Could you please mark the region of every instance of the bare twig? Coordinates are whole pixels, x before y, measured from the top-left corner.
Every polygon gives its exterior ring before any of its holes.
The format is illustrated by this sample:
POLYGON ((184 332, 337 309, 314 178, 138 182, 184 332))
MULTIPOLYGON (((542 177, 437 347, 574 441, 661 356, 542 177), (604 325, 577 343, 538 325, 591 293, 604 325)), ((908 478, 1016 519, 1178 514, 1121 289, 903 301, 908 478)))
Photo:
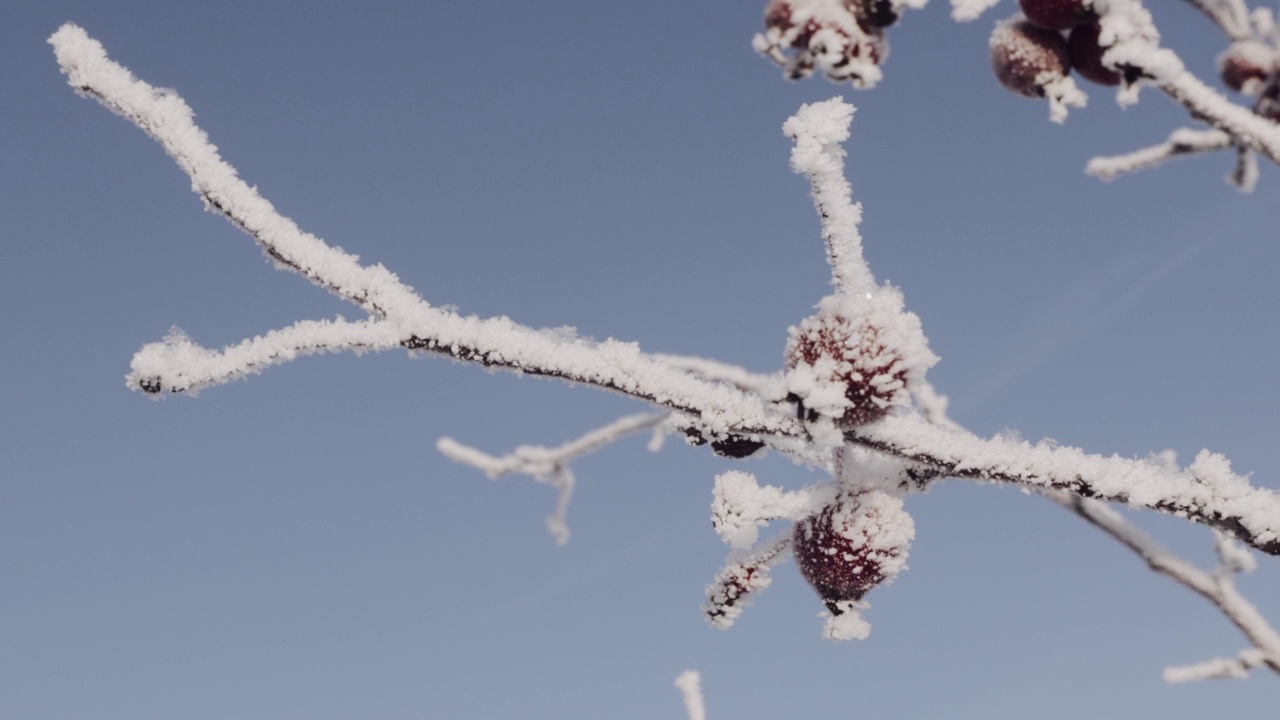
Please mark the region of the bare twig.
POLYGON ((1218 608, 1254 646, 1233 659, 1219 659, 1191 666, 1166 670, 1165 677, 1169 682, 1181 682, 1197 679, 1242 677, 1249 668, 1264 666, 1280 674, 1280 635, 1247 599, 1235 587, 1233 575, 1238 572, 1251 569, 1251 558, 1232 547, 1226 537, 1218 536, 1220 564, 1217 572, 1211 574, 1178 557, 1129 523, 1112 509, 1097 501, 1061 493, 1045 493, 1049 498, 1068 508, 1130 549, 1145 561, 1152 570, 1168 577, 1197 593, 1218 608))
POLYGON ((457 462, 477 468, 493 479, 512 473, 524 473, 559 490, 555 511, 546 519, 548 529, 559 546, 568 543, 570 533, 566 520, 568 507, 576 481, 569 464, 572 460, 600 449, 624 437, 655 428, 668 418, 668 413, 652 413, 627 416, 554 448, 526 445, 518 447, 505 456, 495 457, 446 437, 437 440, 437 449, 447 457, 457 462))

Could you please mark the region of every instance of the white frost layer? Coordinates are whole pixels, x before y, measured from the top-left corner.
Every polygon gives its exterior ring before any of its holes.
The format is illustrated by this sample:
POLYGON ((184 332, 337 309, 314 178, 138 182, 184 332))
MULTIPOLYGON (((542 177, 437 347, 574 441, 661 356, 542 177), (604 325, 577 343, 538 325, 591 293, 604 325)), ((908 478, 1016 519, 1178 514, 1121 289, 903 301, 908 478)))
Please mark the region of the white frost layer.
POLYGON ((844 174, 845 149, 842 144, 850 138, 850 125, 856 108, 838 97, 826 101, 803 105, 797 113, 783 124, 783 131, 794 143, 790 161, 793 172, 804 175, 810 182, 812 196, 821 220, 822 232, 833 274, 832 283, 840 293, 852 294, 870 292, 875 286, 874 278, 863 256, 861 236, 858 227, 862 218, 862 206, 851 201, 852 190, 844 174))
POLYGON ((1204 521, 1213 516, 1234 519, 1257 547, 1280 543, 1280 495, 1268 489, 1251 487, 1246 478, 1232 472, 1227 458, 1203 449, 1186 469, 1173 468, 1157 460, 1142 460, 1088 454, 1079 449, 1046 442, 1035 444, 1013 438, 982 439, 963 431, 931 425, 917 416, 892 416, 858 431, 859 437, 891 447, 903 456, 941 465, 946 474, 977 477, 1031 487, 1084 492, 1098 498, 1171 513, 1204 521))

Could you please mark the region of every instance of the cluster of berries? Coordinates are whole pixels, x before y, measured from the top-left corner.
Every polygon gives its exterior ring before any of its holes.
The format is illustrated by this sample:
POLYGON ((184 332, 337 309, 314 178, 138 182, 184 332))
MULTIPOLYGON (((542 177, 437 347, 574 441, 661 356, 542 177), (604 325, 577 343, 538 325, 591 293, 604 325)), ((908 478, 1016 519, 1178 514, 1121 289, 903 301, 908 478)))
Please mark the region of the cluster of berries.
POLYGON ((882 76, 878 66, 889 56, 885 29, 897 21, 904 0, 769 0, 764 16, 765 32, 754 39, 755 49, 784 68, 784 74, 791 80, 806 78, 817 69, 834 82, 850 82, 858 87, 866 88, 875 85, 882 76))
POLYGON ((1123 81, 1133 83, 1138 77, 1136 69, 1114 70, 1105 66, 1101 60, 1105 50, 1100 44, 1101 28, 1098 17, 1086 0, 1019 0, 1025 18, 999 24, 991 37, 991 64, 997 79, 1007 89, 1028 97, 1044 97, 1048 86, 1065 78, 1073 68, 1085 79, 1106 86, 1117 86, 1123 81))

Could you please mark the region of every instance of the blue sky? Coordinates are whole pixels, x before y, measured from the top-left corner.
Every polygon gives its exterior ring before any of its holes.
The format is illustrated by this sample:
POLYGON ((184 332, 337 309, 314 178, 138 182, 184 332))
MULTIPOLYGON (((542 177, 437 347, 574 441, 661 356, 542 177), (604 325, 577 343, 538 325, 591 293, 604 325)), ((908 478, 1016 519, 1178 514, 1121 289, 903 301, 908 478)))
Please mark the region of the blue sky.
MULTIPOLYGON (((213 347, 302 320, 355 311, 296 276, 273 271, 247 237, 204 210, 175 166, 143 133, 67 88, 45 40, 63 21, 76 21, 144 80, 180 91, 227 160, 301 227, 395 271, 431 302, 539 326, 575 325, 585 335, 635 340, 648 350, 705 355, 766 372, 779 366, 786 333, 827 290, 828 273, 805 181, 789 172, 781 124, 800 104, 842 94, 858 106, 847 162, 872 270, 901 287, 942 361, 929 375, 961 422, 983 435, 1010 429, 1103 453, 1220 450, 1260 485, 1280 489, 1276 308, 1280 174, 1265 166, 1256 193, 1242 197, 1222 183, 1230 158, 1204 156, 1103 185, 1081 172, 1088 158, 1149 145, 1186 123, 1185 113, 1152 91, 1124 112, 1100 89, 1059 128, 1040 104, 1003 92, 987 68, 990 23, 1012 12, 1009 0, 974 24, 955 25, 939 1, 893 28, 883 84, 863 93, 817 80, 789 84, 749 47, 763 8, 749 2, 331 3, 49 2, 9 7, 0 26, 0 218, 0 368, 0 718, 683 718, 674 678, 688 666, 701 670, 710 717, 1196 717, 1273 712, 1280 678, 1166 687, 1161 668, 1236 654, 1243 641, 1211 608, 1050 503, 1011 490, 953 480, 907 502, 918 528, 908 573, 870 595, 871 638, 837 646, 820 639, 819 602, 789 564, 729 633, 707 628, 698 613, 704 590, 726 553, 707 521, 713 476, 739 466, 778 486, 798 487, 820 478, 777 457, 737 464, 673 441, 654 455, 636 438, 578 462, 570 545, 558 549, 542 528, 554 494, 520 477, 494 483, 434 451, 443 434, 496 453, 523 443, 554 444, 642 407, 618 396, 401 354, 314 357, 190 398, 151 402, 123 386, 131 354, 175 325, 213 347)), ((1205 76, 1223 43, 1184 3, 1152 3, 1168 45, 1205 76)), ((1137 515, 1139 522, 1190 558, 1209 562, 1209 533, 1172 519, 1137 515)), ((1280 622, 1280 565, 1266 557, 1241 588, 1280 622)))

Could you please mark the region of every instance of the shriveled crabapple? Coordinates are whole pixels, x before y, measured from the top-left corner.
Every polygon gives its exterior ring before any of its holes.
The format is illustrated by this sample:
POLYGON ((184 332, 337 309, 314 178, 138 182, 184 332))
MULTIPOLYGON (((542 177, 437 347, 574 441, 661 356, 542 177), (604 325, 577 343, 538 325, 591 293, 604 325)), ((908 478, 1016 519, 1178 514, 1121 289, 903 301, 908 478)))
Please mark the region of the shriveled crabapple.
POLYGON ((1086 0, 1019 0, 1020 8, 1028 20, 1039 27, 1051 30, 1066 30, 1074 26, 1089 22, 1097 17, 1086 0))
POLYGON ((1084 78, 1098 84, 1106 86, 1118 86, 1123 78, 1121 73, 1108 68, 1103 64, 1102 59, 1105 49, 1101 47, 1099 42, 1101 27, 1097 21, 1071 28, 1068 38, 1068 52, 1071 66, 1084 78))
POLYGON ((1060 33, 1040 27, 1025 20, 999 22, 990 39, 992 69, 1001 85, 1014 92, 1029 97, 1045 97, 1048 84, 1064 79, 1071 69, 1066 41, 1060 33))
POLYGON ((848 81, 859 87, 869 87, 877 83, 881 75, 878 65, 887 57, 888 49, 882 28, 895 8, 891 2, 886 2, 882 8, 880 0, 771 0, 766 7, 764 15, 765 32, 754 39, 754 48, 783 68, 789 79, 803 79, 818 70, 831 80, 839 82, 848 81))
POLYGON ((890 580, 905 568, 910 544, 914 537, 914 522, 903 508, 901 498, 879 490, 869 490, 841 496, 818 512, 797 522, 793 530, 793 552, 799 570, 834 616, 850 610, 871 589, 890 580))
POLYGON ((1246 94, 1254 94, 1261 90, 1263 85, 1280 64, 1276 50, 1260 42, 1253 40, 1243 40, 1232 43, 1218 58, 1217 62, 1220 76, 1224 84, 1233 91, 1246 94))

